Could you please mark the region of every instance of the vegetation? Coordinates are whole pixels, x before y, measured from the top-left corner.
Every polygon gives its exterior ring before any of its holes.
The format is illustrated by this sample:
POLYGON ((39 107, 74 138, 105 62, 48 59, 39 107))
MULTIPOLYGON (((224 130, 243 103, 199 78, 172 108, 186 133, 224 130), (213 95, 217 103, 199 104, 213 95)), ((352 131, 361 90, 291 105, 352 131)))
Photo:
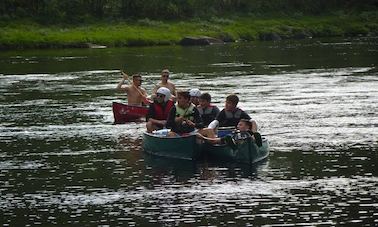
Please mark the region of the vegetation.
POLYGON ((160 45, 177 44, 184 36, 197 36, 204 35, 222 39, 226 41, 241 40, 266 40, 273 36, 284 38, 297 38, 354 35, 367 35, 378 31, 377 0, 320 0, 316 1, 310 0, 181 0, 65 0, 1 0, 0 5, 0 48, 37 48, 60 47, 86 47, 88 43, 113 46, 160 45))

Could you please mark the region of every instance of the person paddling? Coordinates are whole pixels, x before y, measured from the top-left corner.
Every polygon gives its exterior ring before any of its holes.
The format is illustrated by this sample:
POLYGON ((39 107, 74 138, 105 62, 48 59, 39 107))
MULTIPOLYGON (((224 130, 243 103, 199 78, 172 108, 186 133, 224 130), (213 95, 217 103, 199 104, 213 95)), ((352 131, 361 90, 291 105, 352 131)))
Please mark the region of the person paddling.
POLYGON ((116 87, 117 90, 122 91, 126 93, 128 98, 128 104, 131 105, 135 105, 139 106, 144 104, 145 105, 149 105, 151 101, 147 98, 147 94, 145 90, 141 86, 142 80, 142 76, 139 74, 135 74, 132 76, 132 80, 131 84, 127 85, 123 84, 126 83, 124 82, 129 80, 129 76, 126 73, 122 72, 123 76, 123 77, 116 87))

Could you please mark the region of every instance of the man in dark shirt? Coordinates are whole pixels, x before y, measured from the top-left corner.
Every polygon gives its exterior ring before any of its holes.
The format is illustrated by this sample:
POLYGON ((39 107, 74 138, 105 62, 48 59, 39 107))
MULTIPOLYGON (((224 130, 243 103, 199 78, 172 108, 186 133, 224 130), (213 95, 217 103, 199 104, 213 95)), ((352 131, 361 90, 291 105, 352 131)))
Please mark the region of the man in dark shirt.
POLYGON ((211 104, 211 95, 208 93, 203 93, 199 98, 199 105, 197 106, 197 110, 198 109, 202 119, 205 126, 208 126, 218 115, 220 111, 218 107, 214 105, 211 104))
POLYGON ((245 112, 236 106, 238 105, 239 99, 236 95, 233 94, 226 97, 225 107, 218 115, 216 119, 217 122, 213 121, 209 126, 211 129, 215 125, 219 124, 220 127, 236 127, 240 120, 243 119, 250 120, 252 124, 252 130, 253 132, 257 132, 257 125, 255 121, 250 119, 252 118, 245 112))

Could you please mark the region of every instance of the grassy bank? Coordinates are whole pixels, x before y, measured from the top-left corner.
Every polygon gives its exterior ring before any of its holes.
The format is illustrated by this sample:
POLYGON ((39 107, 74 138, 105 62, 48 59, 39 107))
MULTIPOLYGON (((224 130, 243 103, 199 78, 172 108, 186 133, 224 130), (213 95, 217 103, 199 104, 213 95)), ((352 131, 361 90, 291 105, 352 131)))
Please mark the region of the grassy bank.
POLYGON ((265 40, 272 36, 284 39, 315 37, 370 35, 378 35, 378 13, 372 12, 367 12, 356 15, 305 16, 287 17, 256 17, 252 16, 246 17, 213 18, 206 20, 199 20, 167 22, 145 19, 132 22, 97 23, 77 26, 70 26, 56 25, 48 27, 29 22, 14 22, 1 25, 0 36, 0 49, 40 48, 88 47, 87 43, 91 43, 109 46, 107 47, 162 45, 178 44, 181 39, 186 36, 210 36, 228 41, 245 40, 243 41, 265 40))

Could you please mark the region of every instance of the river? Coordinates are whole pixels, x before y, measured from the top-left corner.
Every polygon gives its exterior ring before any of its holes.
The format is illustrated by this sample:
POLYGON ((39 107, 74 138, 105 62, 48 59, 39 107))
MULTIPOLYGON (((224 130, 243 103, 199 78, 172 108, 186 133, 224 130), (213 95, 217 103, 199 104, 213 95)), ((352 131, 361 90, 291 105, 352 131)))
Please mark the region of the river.
POLYGON ((2 51, 0 57, 0 226, 48 226, 52 225, 111 226, 240 226, 263 225, 270 226, 313 225, 350 225, 369 226, 378 225, 378 38, 347 38, 270 42, 240 43, 199 47, 174 46, 127 48, 2 51), (166 67, 172 70, 171 79, 179 89, 198 88, 211 94, 215 103, 222 109, 226 94, 235 93, 240 97, 239 106, 257 120, 260 132, 269 138, 272 152, 266 161, 253 166, 230 163, 170 160, 146 155, 141 148, 144 123, 113 125, 112 101, 126 101, 125 95, 114 90, 121 77, 120 68, 130 73, 141 72, 144 78, 143 85, 149 92, 160 77, 159 72, 166 67))

